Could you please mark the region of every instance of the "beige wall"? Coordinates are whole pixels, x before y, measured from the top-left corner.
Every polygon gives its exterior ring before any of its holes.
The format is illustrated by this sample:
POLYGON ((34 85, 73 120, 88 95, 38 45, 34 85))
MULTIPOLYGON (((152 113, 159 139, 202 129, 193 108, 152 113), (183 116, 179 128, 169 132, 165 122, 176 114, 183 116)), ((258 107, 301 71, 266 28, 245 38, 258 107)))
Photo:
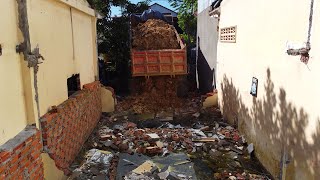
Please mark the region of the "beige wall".
MULTIPOLYGON (((80 78, 81 86, 94 81, 94 66, 96 66, 95 60, 93 59, 96 53, 94 41, 95 37, 95 28, 93 28, 92 24, 95 20, 94 13, 89 10, 92 14, 88 14, 80 9, 76 9, 67 4, 62 3, 58 0, 31 0, 29 6, 29 15, 31 38, 31 42, 33 46, 39 45, 41 53, 45 59, 44 63, 40 65, 38 76, 39 99, 40 107, 40 115, 45 114, 51 106, 60 104, 68 98, 67 85, 67 78, 71 77, 74 74, 80 73, 80 78)), ((85 9, 86 8, 78 4, 77 5, 85 9)))
MULTIPOLYGON (((39 45, 40 53, 45 59, 43 63, 39 65, 39 71, 37 75, 37 82, 39 97, 40 116, 46 113, 49 107, 60 104, 68 98, 67 85, 67 78, 73 74, 80 73, 80 77, 81 85, 93 82, 97 73, 97 61, 95 15, 94 10, 90 9, 88 3, 84 0, 27 0, 27 5, 30 34, 32 49, 39 45)), ((25 128, 27 125, 36 123, 39 127, 37 105, 34 98, 35 96, 33 69, 28 67, 22 56, 15 52, 15 47, 23 41, 22 34, 18 27, 18 7, 15 0, 0 0, 0 10, 1 14, 0 19, 0 43, 2 47, 2 54, 0 57, 0 81, 2 85, 0 88, 0 146, 12 138, 25 128)), ((65 178, 62 172, 55 168, 54 162, 44 153, 45 179, 61 179, 65 178)))
POLYGON ((16 17, 16 5, 15 1, 9 0, 2 0, 0 3, 0 10, 1 14, 0 19, 1 26, 0 27, 0 43, 2 47, 2 54, 0 57, 0 80, 1 84, 0 89, 0 145, 4 143, 24 129, 27 124, 27 119, 22 78, 21 63, 20 56, 15 51, 15 46, 20 42, 18 38, 17 21, 14 17, 16 17))
POLYGON ((68 177, 64 175, 63 171, 59 170, 56 166, 54 160, 50 158, 50 156, 46 153, 42 153, 41 156, 42 160, 44 164, 44 176, 46 179, 47 180, 64 180, 68 179, 68 177))
POLYGON ((115 109, 116 101, 114 97, 113 92, 106 88, 107 87, 102 87, 101 90, 101 100, 102 108, 102 112, 113 112, 115 109))
POLYGON ((311 57, 308 67, 300 61, 300 56, 288 56, 285 49, 287 41, 306 42, 309 22, 310 1, 290 0, 279 1, 275 0, 266 1, 246 0, 241 1, 231 0, 226 0, 222 2, 221 11, 220 27, 237 26, 237 43, 218 43, 217 77, 219 90, 219 101, 225 116, 232 122, 237 121, 241 131, 246 134, 247 139, 255 144, 256 154, 269 171, 277 178, 281 172, 279 162, 284 152, 289 154, 291 161, 286 169, 286 179, 315 179, 319 178, 320 158, 320 127, 319 118, 320 96, 316 93, 320 92, 320 60, 320 50, 320 21, 320 2, 315 1, 310 53, 311 57), (254 98, 250 95, 251 77, 259 78, 258 97, 254 98))

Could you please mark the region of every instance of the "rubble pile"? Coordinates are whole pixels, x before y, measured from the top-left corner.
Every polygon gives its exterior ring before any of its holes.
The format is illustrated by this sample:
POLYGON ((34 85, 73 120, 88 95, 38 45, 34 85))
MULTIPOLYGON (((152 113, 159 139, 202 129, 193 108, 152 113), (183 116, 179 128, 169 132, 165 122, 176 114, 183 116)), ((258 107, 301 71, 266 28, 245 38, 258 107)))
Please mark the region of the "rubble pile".
POLYGON ((111 165, 111 161, 114 156, 111 152, 98 150, 99 149, 92 149, 86 153, 86 160, 81 167, 75 169, 70 179, 89 179, 96 178, 107 179, 109 176, 109 170, 111 165))
POLYGON ((132 28, 132 35, 133 37, 132 48, 138 50, 150 50, 171 49, 180 49, 180 45, 177 39, 176 32, 175 28, 171 25, 161 20, 157 19, 150 19, 145 22, 146 23, 141 23, 137 25, 138 26, 132 28))
POLYGON ((119 162, 117 170, 117 180, 127 179, 128 180, 148 179, 153 180, 157 179, 157 180, 161 179, 186 180, 188 179, 193 180, 197 180, 196 174, 193 167, 193 163, 191 162, 189 157, 184 153, 172 153, 164 157, 159 156, 151 157, 146 156, 141 154, 136 154, 130 155, 122 152, 119 156, 120 161, 119 162))
POLYGON ((119 180, 126 179, 131 180, 146 179, 172 179, 176 180, 199 179, 251 179, 262 180, 271 177, 267 172, 254 157, 254 148, 253 144, 248 144, 245 139, 234 126, 227 124, 223 119, 218 109, 199 109, 199 99, 195 98, 187 102, 184 108, 177 108, 174 113, 170 113, 162 111, 146 119, 141 118, 143 114, 132 114, 127 111, 116 112, 107 116, 103 116, 97 128, 89 139, 85 147, 86 154, 92 154, 86 156, 74 169, 73 174, 70 179, 94 179, 102 177, 104 179, 119 180), (93 161, 91 157, 98 157, 91 155, 96 153, 100 153, 100 160, 93 161))
POLYGON ((184 150, 189 153, 193 153, 198 151, 203 152, 201 151, 209 152, 213 147, 217 150, 234 151, 243 155, 243 138, 239 135, 238 131, 230 126, 224 127, 220 127, 218 123, 212 129, 208 126, 198 125, 194 125, 196 128, 185 128, 180 125, 174 125, 168 122, 165 123, 158 128, 149 128, 139 129, 135 123, 127 122, 120 125, 115 125, 111 130, 108 126, 104 126, 99 129, 99 133, 100 141, 98 142, 101 147, 108 147, 112 150, 122 152, 146 154, 151 156, 158 155, 164 155, 171 152, 184 151, 184 150))

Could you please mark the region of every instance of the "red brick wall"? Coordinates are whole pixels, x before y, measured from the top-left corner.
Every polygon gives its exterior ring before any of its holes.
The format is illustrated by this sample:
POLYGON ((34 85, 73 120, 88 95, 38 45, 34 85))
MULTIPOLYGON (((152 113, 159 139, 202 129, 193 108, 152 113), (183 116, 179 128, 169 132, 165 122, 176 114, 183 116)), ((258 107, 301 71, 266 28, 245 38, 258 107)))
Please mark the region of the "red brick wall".
POLYGON ((40 132, 34 127, 28 127, 21 132, 15 137, 4 144, 0 146, 0 179, 10 179, 14 180, 21 179, 44 179, 44 172, 43 165, 41 157, 42 146, 40 138, 40 132))
POLYGON ((101 114, 101 105, 100 82, 93 82, 95 83, 86 84, 82 90, 74 94, 67 100, 50 112, 44 115, 41 119, 41 125, 44 149, 55 162, 56 166, 66 174, 70 173, 68 169, 69 166, 73 161, 81 149, 82 146, 98 122, 101 114))

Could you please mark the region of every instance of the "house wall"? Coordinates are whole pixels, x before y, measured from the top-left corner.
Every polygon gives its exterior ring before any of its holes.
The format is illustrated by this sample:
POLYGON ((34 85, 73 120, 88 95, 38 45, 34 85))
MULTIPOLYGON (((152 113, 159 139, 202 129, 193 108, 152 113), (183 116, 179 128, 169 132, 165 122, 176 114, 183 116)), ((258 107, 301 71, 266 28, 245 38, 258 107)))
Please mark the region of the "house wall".
MULTIPOLYGON (((34 74, 33 68, 28 68, 23 55, 16 53, 16 46, 24 40, 18 25, 18 5, 16 0, 4 0, 0 2, 0 19, 1 25, 0 29, 1 37, 0 42, 2 49, 2 55, 0 52, 0 82, 4 84, 0 88, 0 179, 5 179, 13 175, 18 178, 24 177, 25 173, 24 169, 34 169, 38 168, 37 173, 30 179, 65 179, 64 172, 56 165, 57 161, 43 152, 42 144, 46 139, 40 135, 45 129, 41 128, 39 118, 47 113, 52 106, 60 107, 68 99, 67 78, 79 72, 80 76, 81 86, 85 85, 86 92, 88 92, 97 75, 96 22, 94 9, 90 9, 88 3, 84 0, 27 0, 27 5, 30 39, 32 49, 39 46, 40 54, 46 59, 40 64, 38 73, 34 74), (34 137, 33 150, 29 151, 30 136, 34 137), (21 157, 21 160, 28 165, 21 164, 20 160, 15 157, 21 157), (38 102, 34 99, 37 95, 39 99, 38 102), (12 172, 17 167, 19 171, 12 172), (30 127, 34 129, 29 133, 30 127), (34 167, 29 166, 28 164, 34 165, 34 167)), ((99 118, 99 113, 101 113, 101 105, 100 92, 96 92, 97 99, 95 103, 90 104, 89 112, 94 112, 92 117, 92 128, 94 128, 95 123, 99 118)), ((91 128, 84 129, 80 129, 79 133, 89 135, 91 128)), ((60 129, 67 126, 69 121, 64 121, 60 123, 60 129)), ((69 160, 74 157, 74 153, 63 156, 69 160)), ((77 109, 68 108, 68 111, 73 114, 77 109)), ((88 101, 84 95, 82 101, 88 101)), ((83 107, 85 103, 78 105, 83 107)), ((57 138, 52 141, 58 141, 57 138)), ((78 136, 83 138, 86 136, 78 136)), ((92 114, 87 113, 88 116, 92 114)))
POLYGON ((16 8, 16 2, 11 0, 4 0, 0 2, 0 10, 1 14, 3 14, 0 18, 0 23, 2 24, 0 27, 0 37, 1 35, 0 44, 2 49, 2 53, 0 56, 0 82, 2 82, 0 89, 0 131, 0 145, 4 143, 24 129, 27 124, 27 118, 22 77, 22 73, 21 64, 24 65, 20 58, 19 54, 15 53, 15 46, 19 44, 20 40, 18 36, 17 21, 16 16, 17 15, 16 8))
POLYGON ((30 27, 31 41, 33 46, 39 45, 40 52, 45 59, 44 63, 40 65, 38 76, 39 104, 40 104, 40 116, 44 115, 51 106, 59 104, 68 99, 67 78, 71 77, 74 74, 80 74, 80 81, 81 85, 93 82, 95 78, 94 66, 98 65, 92 60, 96 53, 94 46, 95 33, 91 32, 96 30, 92 27, 92 23, 95 23, 95 19, 94 14, 87 14, 66 4, 56 0, 32 0, 29 4, 30 27))
POLYGON ((198 47, 197 58, 197 73, 198 79, 197 77, 198 86, 201 92, 205 93, 212 92, 212 86, 215 85, 214 79, 215 73, 214 75, 214 70, 216 70, 217 64, 217 53, 218 31, 218 19, 209 16, 209 12, 211 8, 210 6, 204 10, 197 15, 197 42, 198 47))
POLYGON ((320 51, 317 51, 320 47, 320 24, 318 20, 320 16, 320 5, 319 1, 314 1, 313 22, 311 33, 311 44, 310 59, 308 65, 300 62, 300 56, 289 56, 286 52, 286 41, 296 41, 302 43, 307 41, 309 23, 310 1, 288 0, 279 1, 275 0, 265 1, 245 0, 241 1, 231 0, 224 0, 221 6, 220 28, 237 26, 236 43, 218 43, 218 60, 217 71, 219 102, 225 117, 231 122, 236 123, 249 142, 253 142, 255 147, 255 153, 263 164, 276 179, 318 179, 319 175, 320 155, 320 145, 319 141, 320 131, 319 114, 320 98, 317 94, 320 89, 319 83, 320 79, 320 51), (256 98, 250 95, 250 90, 252 77, 259 78, 258 93, 256 98), (290 163, 284 166, 281 161, 286 154, 290 163))
POLYGON ((153 4, 155 5, 151 5, 150 8, 150 9, 161 12, 162 13, 171 13, 172 17, 177 17, 177 13, 175 13, 157 4, 153 4))

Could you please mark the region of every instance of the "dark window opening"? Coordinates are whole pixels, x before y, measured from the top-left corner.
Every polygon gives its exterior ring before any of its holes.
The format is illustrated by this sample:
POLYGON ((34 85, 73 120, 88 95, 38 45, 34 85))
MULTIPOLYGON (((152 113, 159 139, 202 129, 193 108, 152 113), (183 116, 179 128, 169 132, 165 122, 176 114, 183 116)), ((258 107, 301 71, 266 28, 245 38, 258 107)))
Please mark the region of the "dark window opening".
POLYGON ((75 93, 76 92, 80 90, 81 90, 80 83, 80 76, 79 74, 75 74, 73 75, 69 78, 67 79, 68 93, 68 97, 69 97, 75 93))
POLYGON ((2 45, 0 43, 0 57, 2 54, 2 45))

